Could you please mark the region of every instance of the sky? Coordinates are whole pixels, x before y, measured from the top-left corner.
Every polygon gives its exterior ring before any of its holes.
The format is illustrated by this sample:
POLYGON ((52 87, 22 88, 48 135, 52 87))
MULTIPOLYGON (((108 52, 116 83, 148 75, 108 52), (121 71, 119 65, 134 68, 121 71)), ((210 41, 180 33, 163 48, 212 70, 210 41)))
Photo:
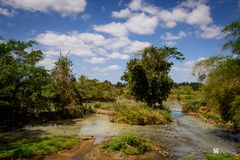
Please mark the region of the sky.
POLYGON ((42 50, 44 54, 44 59, 38 64, 48 69, 52 68, 60 53, 64 55, 68 54, 73 64, 73 71, 76 77, 83 74, 90 78, 95 78, 101 81, 108 80, 114 83, 118 82, 125 69, 126 64, 133 55, 138 51, 148 46, 153 45, 159 47, 165 46, 175 47, 187 58, 181 62, 173 60, 173 64, 170 74, 171 78, 176 82, 193 82, 197 80, 192 74, 192 68, 194 63, 214 55, 225 55, 230 53, 226 52, 222 52, 221 47, 225 41, 224 35, 221 31, 224 26, 234 21, 240 21, 240 0, 0 0, 0 34, 5 40, 14 39, 26 41, 29 40, 35 40, 38 44, 33 48, 42 50))

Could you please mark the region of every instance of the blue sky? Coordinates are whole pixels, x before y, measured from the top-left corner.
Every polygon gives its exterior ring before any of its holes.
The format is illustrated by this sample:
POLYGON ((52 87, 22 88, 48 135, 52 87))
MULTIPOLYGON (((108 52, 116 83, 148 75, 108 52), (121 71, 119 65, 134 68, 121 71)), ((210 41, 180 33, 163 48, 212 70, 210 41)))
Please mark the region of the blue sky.
POLYGON ((80 74, 84 74, 91 78, 96 78, 102 81, 107 80, 114 82, 120 81, 120 78, 125 68, 126 62, 139 50, 150 45, 154 45, 160 47, 164 45, 175 47, 185 55, 186 60, 182 62, 174 62, 170 75, 177 82, 190 81, 196 81, 191 72, 192 66, 198 61, 207 57, 220 54, 227 54, 227 52, 222 52, 221 47, 224 42, 224 36, 221 32, 222 27, 231 22, 240 20, 240 0, 173 0, 169 1, 165 0, 33 0, 0 0, 0 35, 6 39, 12 39, 27 40, 32 39, 38 42, 38 45, 34 47, 43 51, 45 56, 44 60, 39 63, 50 70, 60 53, 67 54, 70 50, 70 57, 73 62, 73 70, 77 78, 80 74))

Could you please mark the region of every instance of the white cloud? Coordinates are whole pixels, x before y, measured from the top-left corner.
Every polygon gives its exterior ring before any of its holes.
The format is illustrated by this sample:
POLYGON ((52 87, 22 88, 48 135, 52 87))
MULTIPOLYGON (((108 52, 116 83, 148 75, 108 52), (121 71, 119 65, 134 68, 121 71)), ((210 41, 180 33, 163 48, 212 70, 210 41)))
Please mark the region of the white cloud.
POLYGON ((207 25, 211 24, 213 21, 210 15, 210 7, 205 4, 198 4, 196 8, 192 10, 193 11, 189 13, 186 18, 186 23, 187 23, 191 25, 196 25, 200 26, 207 25))
POLYGON ((188 33, 181 31, 176 35, 175 35, 171 33, 168 32, 163 35, 160 36, 160 37, 164 42, 166 44, 170 46, 174 46, 176 44, 177 40, 179 40, 186 37, 188 34, 188 33))
POLYGON ((201 30, 200 33, 200 37, 207 39, 211 39, 215 38, 216 39, 220 39, 224 37, 223 33, 222 32, 222 27, 214 25, 209 25, 211 26, 201 26, 200 29, 201 30))
POLYGON ((69 34, 62 34, 54 32, 49 31, 41 34, 36 37, 35 40, 41 44, 47 46, 50 54, 53 53, 53 55, 56 55, 57 52, 62 52, 62 54, 65 54, 71 51, 71 55, 72 54, 84 57, 89 57, 94 56, 94 54, 91 50, 91 49, 90 45, 88 45, 80 38, 81 36, 82 35, 77 33, 69 34))
POLYGON ((36 11, 45 12, 54 11, 61 14, 63 16, 71 15, 83 12, 85 9, 87 3, 86 0, 1 0, 1 2, 7 5, 9 5, 16 9, 20 9, 34 12, 36 11))
POLYGON ((106 58, 101 58, 103 57, 99 58, 97 57, 93 57, 89 59, 86 59, 84 60, 90 63, 93 64, 105 63, 106 62, 106 58))
POLYGON ((2 8, 0 6, 0 14, 10 17, 13 17, 15 15, 13 11, 9 11, 8 9, 2 8))
POLYGON ((146 35, 153 34, 158 24, 158 20, 157 17, 153 16, 148 16, 143 13, 139 13, 141 14, 137 14, 129 18, 127 22, 125 24, 128 29, 129 30, 134 33, 142 35, 146 35))
POLYGON ((145 48, 145 47, 149 47, 151 44, 148 42, 134 41, 133 40, 130 45, 124 48, 124 52, 127 53, 136 53, 136 52, 141 50, 145 48))
POLYGON ((54 67, 54 64, 56 60, 54 60, 50 58, 45 58, 39 62, 39 65, 44 67, 50 70, 51 69, 54 67))
POLYGON ((133 53, 146 47, 147 46, 151 46, 149 42, 134 41, 129 39, 128 37, 119 37, 107 38, 100 34, 96 33, 81 33, 74 31, 70 33, 63 34, 51 31, 47 31, 36 36, 35 40, 39 43, 43 45, 45 51, 43 52, 48 56, 59 56, 60 52, 64 55, 70 51, 70 54, 79 56, 84 57, 88 57, 83 60, 93 64, 100 63, 104 63, 108 60, 113 59, 120 59, 124 60, 129 58, 129 55, 125 55, 128 53, 133 53))
POLYGON ((121 69, 121 67, 117 65, 110 65, 110 66, 99 68, 101 67, 96 67, 92 69, 96 72, 106 73, 114 71, 121 69))
POLYGON ((193 68, 195 64, 196 63, 202 60, 204 60, 207 58, 201 57, 195 60, 189 61, 184 62, 182 66, 176 66, 172 67, 173 72, 174 71, 188 73, 192 73, 193 68))
POLYGON ((127 46, 131 44, 132 43, 131 40, 130 40, 126 37, 117 37, 115 38, 111 38, 106 41, 107 43, 105 46, 106 49, 116 50, 127 46))
POLYGON ((134 11, 138 10, 142 8, 142 0, 131 0, 133 1, 129 4, 129 8, 134 11))
POLYGON ((125 60, 130 58, 129 55, 118 53, 120 52, 114 52, 110 54, 107 54, 106 56, 107 58, 112 59, 121 59, 125 60))
POLYGON ((100 25, 94 26, 94 29, 95 31, 107 33, 112 35, 118 37, 126 36, 128 33, 128 31, 125 26, 121 23, 120 23, 113 22, 108 24, 102 25, 100 25))
POLYGON ((131 14, 130 10, 127 8, 125 9, 118 11, 120 12, 114 11, 112 13, 112 17, 119 18, 126 18, 130 16, 131 14))

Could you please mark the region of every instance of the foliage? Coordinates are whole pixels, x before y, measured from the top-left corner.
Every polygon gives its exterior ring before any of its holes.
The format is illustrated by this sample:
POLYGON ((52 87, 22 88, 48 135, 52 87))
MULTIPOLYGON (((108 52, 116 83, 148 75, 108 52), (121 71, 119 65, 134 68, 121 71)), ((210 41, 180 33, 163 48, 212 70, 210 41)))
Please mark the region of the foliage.
POLYGON ((240 124, 240 115, 239 117, 240 110, 239 106, 240 84, 240 58, 224 57, 212 57, 196 64, 195 71, 202 71, 197 73, 199 79, 205 81, 205 97, 208 106, 214 109, 220 113, 223 120, 233 122, 236 130, 240 124), (205 71, 201 70, 201 68, 205 68, 205 71))
POLYGON ((74 136, 67 136, 69 137, 63 136, 55 136, 51 137, 47 137, 34 139, 25 140, 21 140, 16 142, 7 143, 7 144, 3 142, 0 143, 0 159, 3 158, 20 158, 18 157, 24 158, 36 156, 42 156, 47 154, 56 152, 62 150, 67 149, 78 143, 80 139, 78 137, 74 136))
POLYGON ((82 97, 84 102, 100 101, 105 102, 114 101, 119 94, 119 90, 109 82, 108 81, 100 82, 98 80, 94 79, 88 79, 86 76, 82 75, 79 78, 77 83, 76 84, 77 88, 80 93, 82 97))
POLYGON ((236 56, 240 56, 240 22, 234 22, 224 27, 222 31, 223 32, 226 34, 227 34, 226 39, 228 39, 228 43, 227 41, 223 46, 223 50, 227 49, 231 49, 233 54, 238 55, 236 56))
POLYGON ((43 59, 43 53, 38 50, 33 50, 32 46, 36 43, 32 41, 25 42, 13 40, 11 40, 7 42, 0 43, 0 97, 1 123, 5 122, 12 121, 13 123, 18 121, 20 112, 31 112, 38 113, 39 111, 48 109, 47 101, 47 97, 42 94, 44 91, 44 87, 50 82, 50 77, 45 69, 42 67, 36 66, 38 62, 43 59))
POLYGON ((114 111, 115 111, 112 116, 112 121, 117 122, 130 124, 137 125, 157 124, 163 124, 171 122, 171 118, 170 113, 168 110, 162 109, 163 110, 158 109, 154 109, 142 106, 134 106, 120 105, 116 105, 114 111))
POLYGON ((240 157, 235 156, 230 154, 209 154, 211 155, 206 155, 204 158, 204 160, 240 160, 240 157))
POLYGON ((131 59, 127 64, 127 66, 123 76, 122 77, 123 80, 127 81, 128 86, 131 95, 133 95, 135 99, 145 102, 150 106, 156 107, 158 105, 162 108, 162 101, 166 99, 169 94, 171 89, 173 85, 173 81, 168 74, 173 63, 168 60, 172 58, 179 60, 183 60, 183 53, 178 52, 176 48, 172 48, 166 47, 159 48, 152 46, 146 48, 138 53, 138 58, 131 59))
POLYGON ((147 140, 142 137, 138 135, 130 134, 127 134, 116 137, 111 140, 107 142, 102 145, 102 148, 108 151, 120 151, 126 154, 134 155, 138 154, 142 154, 146 152, 151 150, 151 148, 150 144, 147 140))
POLYGON ((58 97, 59 101, 58 105, 60 111, 66 114, 70 113, 70 115, 76 115, 81 114, 82 106, 81 108, 82 103, 82 99, 79 92, 78 91, 75 86, 75 80, 71 70, 72 64, 71 60, 66 56, 60 55, 59 59, 55 62, 55 66, 51 74, 51 75, 53 79, 53 84, 56 89, 56 97, 58 97))

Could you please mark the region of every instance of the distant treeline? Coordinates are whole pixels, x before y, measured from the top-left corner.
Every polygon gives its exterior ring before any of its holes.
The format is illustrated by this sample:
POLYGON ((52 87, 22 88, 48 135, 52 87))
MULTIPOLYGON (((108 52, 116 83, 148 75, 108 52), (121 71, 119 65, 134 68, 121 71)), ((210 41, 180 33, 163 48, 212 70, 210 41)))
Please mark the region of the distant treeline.
POLYGON ((202 83, 198 82, 183 82, 179 83, 174 83, 174 87, 177 88, 181 87, 182 86, 191 86, 193 90, 198 90, 204 85, 202 83))

